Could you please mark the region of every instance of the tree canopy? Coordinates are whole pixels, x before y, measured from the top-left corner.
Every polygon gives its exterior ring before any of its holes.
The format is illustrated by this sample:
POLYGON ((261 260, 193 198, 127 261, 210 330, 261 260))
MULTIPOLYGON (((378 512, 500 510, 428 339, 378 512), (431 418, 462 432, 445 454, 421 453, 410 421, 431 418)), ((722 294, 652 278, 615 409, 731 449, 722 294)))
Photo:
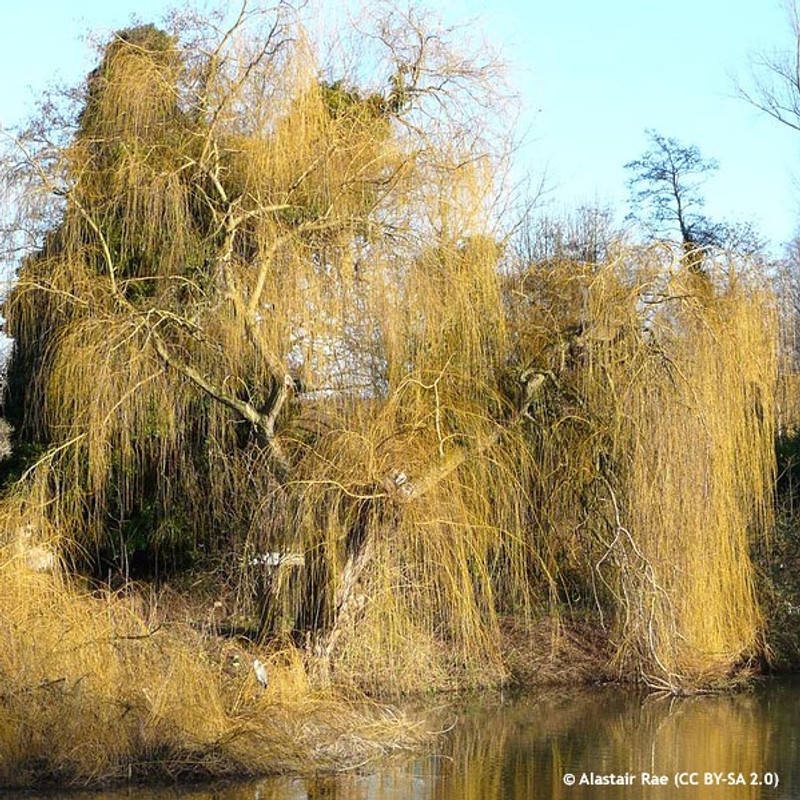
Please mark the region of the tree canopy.
MULTIPOLYGON (((656 249, 629 250, 612 241, 605 216, 586 214, 568 232, 507 236, 517 221, 497 218, 508 150, 494 65, 476 54, 464 55, 416 12, 388 12, 365 40, 377 79, 327 72, 299 19, 287 6, 252 12, 246 4, 229 28, 192 17, 170 32, 147 24, 118 32, 106 45, 69 120, 54 107, 20 136, 7 162, 21 196, 19 227, 35 237, 3 308, 14 343, 7 404, 17 426, 17 472, 2 506, 9 527, 58 532, 63 553, 85 573, 181 568, 208 559, 231 575, 243 608, 258 615, 259 635, 304 642, 321 664, 343 663, 363 680, 403 685, 415 669, 434 685, 445 685, 453 671, 481 673, 484 682, 505 678, 504 619, 579 604, 609 618, 620 662, 670 685, 725 669, 756 648, 759 620, 747 550, 749 530, 765 528, 770 514, 772 338, 768 296, 735 267, 708 275, 703 292, 656 249), (702 560, 715 575, 713 586, 694 580, 702 560), (683 525, 705 536, 685 541, 683 525)), ((653 134, 654 150, 631 165, 656 225, 678 224, 685 246, 704 243, 697 179, 712 167, 696 151, 653 134)))

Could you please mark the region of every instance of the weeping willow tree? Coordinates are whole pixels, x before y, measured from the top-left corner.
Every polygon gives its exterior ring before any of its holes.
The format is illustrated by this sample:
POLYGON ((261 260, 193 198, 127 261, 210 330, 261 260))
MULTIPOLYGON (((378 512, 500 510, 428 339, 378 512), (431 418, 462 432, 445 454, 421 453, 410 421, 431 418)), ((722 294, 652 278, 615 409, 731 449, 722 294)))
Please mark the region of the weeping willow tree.
MULTIPOLYGON (((244 7, 228 31, 194 21, 177 36, 147 25, 116 33, 87 82, 74 131, 39 126, 19 138, 16 175, 43 231, 40 244, 24 261, 4 309, 15 341, 8 404, 31 458, 15 491, 15 520, 28 513, 35 528, 59 531, 63 548, 79 563, 96 565, 101 558, 203 551, 236 554, 245 583, 264 589, 255 567, 260 553, 305 553, 307 582, 298 615, 327 661, 347 638, 368 590, 367 624, 381 653, 409 635, 453 643, 456 661, 480 660, 493 651, 499 593, 525 600, 525 543, 517 533, 525 504, 526 449, 497 447, 514 432, 528 402, 513 408, 496 387, 506 348, 492 207, 503 157, 485 123, 493 67, 459 57, 415 15, 391 14, 380 22, 371 58, 392 77, 384 87, 323 78, 314 48, 287 7, 268 16, 244 7), (501 491, 509 480, 520 487, 519 493, 501 491)), ((284 585, 278 580, 262 600, 267 612, 284 585)))
POLYGON ((715 681, 763 650, 763 626, 750 554, 751 544, 770 535, 773 506, 777 330, 774 298, 755 269, 733 256, 706 257, 702 274, 685 263, 678 248, 664 244, 646 249, 613 248, 604 265, 551 261, 529 270, 515 286, 512 313, 518 346, 551 375, 550 407, 536 417, 538 432, 528 434, 537 467, 538 524, 550 586, 559 583, 592 598, 608 629, 619 674, 637 674, 653 686, 687 689, 715 681))
POLYGON ((490 123, 499 118, 494 67, 459 55, 415 14, 386 15, 363 47, 383 82, 321 71, 322 59, 289 9, 251 13, 246 4, 230 28, 184 19, 178 34, 143 25, 115 34, 86 84, 73 129, 55 119, 19 137, 13 176, 24 193, 21 223, 41 233, 4 307, 15 343, 7 396, 27 464, 4 504, 6 528, 56 536, 72 562, 96 570, 103 557, 125 567, 134 552, 178 568, 200 550, 231 566, 244 607, 256 605, 265 637, 282 631, 285 616, 327 678, 333 668, 372 687, 446 686, 457 675, 482 684, 507 678, 503 620, 579 604, 598 613, 622 668, 674 687, 728 668, 757 646, 760 624, 748 553, 749 538, 768 526, 773 362, 769 299, 731 268, 725 281, 675 269, 661 257, 604 246, 601 264, 554 259, 536 268, 504 245, 496 210, 505 152, 490 123))

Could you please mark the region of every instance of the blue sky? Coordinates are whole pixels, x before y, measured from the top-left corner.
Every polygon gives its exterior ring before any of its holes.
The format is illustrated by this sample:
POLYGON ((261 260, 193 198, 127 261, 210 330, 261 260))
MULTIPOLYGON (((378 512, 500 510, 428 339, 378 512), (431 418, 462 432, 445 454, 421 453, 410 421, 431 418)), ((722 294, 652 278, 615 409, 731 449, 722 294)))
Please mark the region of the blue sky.
MULTIPOLYGON (((734 96, 733 75, 746 79, 752 54, 792 45, 787 17, 779 0, 672 0, 668 3, 634 0, 461 0, 429 4, 452 23, 478 17, 474 30, 502 52, 511 66, 511 80, 520 92, 527 143, 520 155, 520 166, 545 179, 553 212, 589 203, 611 204, 624 215, 627 194, 623 164, 641 155, 647 144, 645 129, 650 128, 699 147, 705 156, 719 160, 721 170, 706 184, 707 214, 715 219, 751 220, 777 247, 800 228, 800 134, 787 130, 734 96)), ((11 128, 31 110, 36 95, 51 81, 80 82, 95 60, 86 40, 87 31, 109 31, 129 23, 133 11, 143 21, 158 21, 172 4, 166 0, 43 0, 13 3, 5 0, 0 29, 0 124, 11 128)), ((319 1, 337 9, 340 3, 319 1)))

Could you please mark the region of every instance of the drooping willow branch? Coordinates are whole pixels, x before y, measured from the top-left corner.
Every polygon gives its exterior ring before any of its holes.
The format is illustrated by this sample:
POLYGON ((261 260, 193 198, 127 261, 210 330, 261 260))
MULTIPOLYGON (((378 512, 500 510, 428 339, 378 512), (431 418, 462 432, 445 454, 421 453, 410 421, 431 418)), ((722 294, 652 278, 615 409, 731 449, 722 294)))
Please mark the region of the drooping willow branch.
POLYGON ((278 478, 285 479, 289 472, 289 461, 275 434, 275 422, 293 384, 289 376, 280 384, 273 398, 270 409, 265 413, 258 411, 253 405, 222 390, 202 375, 194 368, 170 352, 166 344, 157 331, 151 329, 150 333, 156 350, 165 363, 183 375, 209 396, 236 412, 255 427, 267 444, 278 468, 278 478))
MULTIPOLYGON (((413 481, 400 470, 384 477, 381 482, 382 492, 362 502, 381 502, 388 497, 398 508, 418 500, 431 491, 442 481, 470 460, 481 457, 498 444, 509 431, 521 424, 530 410, 531 405, 542 392, 548 379, 554 379, 551 373, 529 370, 521 374, 522 397, 511 418, 504 424, 498 424, 491 433, 480 436, 469 446, 460 447, 440 464, 435 466, 413 481)), ((358 545, 352 549, 342 570, 335 595, 333 623, 328 631, 316 644, 315 653, 322 661, 323 668, 327 668, 337 643, 353 618, 359 607, 359 596, 355 591, 361 576, 375 554, 375 537, 369 529, 369 524, 362 519, 355 523, 367 526, 356 538, 358 545)))

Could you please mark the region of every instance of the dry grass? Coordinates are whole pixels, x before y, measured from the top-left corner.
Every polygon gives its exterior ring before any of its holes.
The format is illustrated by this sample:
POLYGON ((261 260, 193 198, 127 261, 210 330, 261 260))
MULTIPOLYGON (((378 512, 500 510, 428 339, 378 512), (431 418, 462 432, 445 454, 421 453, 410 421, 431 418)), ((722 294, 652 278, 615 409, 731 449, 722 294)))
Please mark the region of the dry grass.
POLYGON ((511 676, 511 683, 518 687, 578 687, 593 684, 615 682, 625 678, 613 669, 614 649, 609 641, 608 632, 603 630, 596 619, 571 619, 552 616, 530 621, 510 618, 503 621, 503 637, 505 657, 511 676))
POLYGON ((0 783, 7 787, 55 783, 72 786, 133 780, 343 769, 394 750, 418 745, 425 735, 407 719, 377 704, 310 687, 302 657, 295 651, 267 652, 229 643, 220 652, 188 627, 174 623, 156 627, 124 595, 89 595, 69 585, 58 573, 36 573, 26 568, 7 545, 0 553, 0 700, 4 720, 0 736, 0 783), (257 684, 251 663, 256 654, 268 664, 270 683, 265 691, 257 684))

